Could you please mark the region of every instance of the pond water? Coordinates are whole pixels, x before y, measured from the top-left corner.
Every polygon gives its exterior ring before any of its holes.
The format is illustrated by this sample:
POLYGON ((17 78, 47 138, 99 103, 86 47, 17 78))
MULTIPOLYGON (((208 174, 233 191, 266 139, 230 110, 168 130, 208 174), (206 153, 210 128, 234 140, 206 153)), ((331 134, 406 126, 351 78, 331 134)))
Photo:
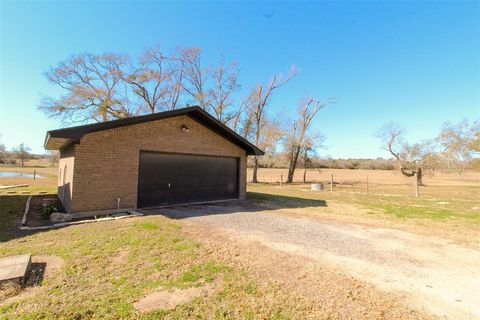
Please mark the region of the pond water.
MULTIPOLYGON (((31 173, 20 172, 6 171, 0 171, 0 177, 12 177, 29 178, 33 178, 33 172, 31 173)), ((36 177, 37 178, 44 178, 44 177, 40 175, 37 172, 36 177)))

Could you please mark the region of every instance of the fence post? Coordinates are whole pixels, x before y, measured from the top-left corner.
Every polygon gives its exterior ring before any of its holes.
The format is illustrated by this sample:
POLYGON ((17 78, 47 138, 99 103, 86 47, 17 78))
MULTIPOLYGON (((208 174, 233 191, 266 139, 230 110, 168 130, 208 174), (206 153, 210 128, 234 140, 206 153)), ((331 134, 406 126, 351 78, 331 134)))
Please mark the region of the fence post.
POLYGON ((33 179, 36 180, 36 170, 34 170, 33 175, 33 179))
POLYGON ((333 192, 333 173, 331 173, 330 182, 330 191, 333 192))
POLYGON ((283 181, 283 174, 281 174, 280 185, 280 187, 282 187, 283 181))
POLYGON ((415 195, 418 199, 419 195, 419 189, 418 176, 415 175, 414 178, 415 176, 415 195))

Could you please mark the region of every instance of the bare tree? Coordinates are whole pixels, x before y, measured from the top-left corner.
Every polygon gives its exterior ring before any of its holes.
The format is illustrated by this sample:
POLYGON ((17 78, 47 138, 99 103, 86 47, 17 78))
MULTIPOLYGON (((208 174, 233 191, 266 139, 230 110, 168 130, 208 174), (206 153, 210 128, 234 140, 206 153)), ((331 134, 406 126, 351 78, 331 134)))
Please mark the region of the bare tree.
POLYGON ((180 98, 182 90, 182 73, 183 75, 182 65, 176 56, 168 56, 163 53, 158 46, 144 50, 137 63, 137 61, 130 65, 127 71, 122 70, 122 66, 118 64, 118 71, 124 81, 131 86, 133 94, 139 98, 141 102, 138 112, 141 113, 147 112, 152 113, 163 110, 175 109, 180 98))
POLYGON ((260 138, 259 142, 257 146, 258 147, 266 153, 259 159, 259 164, 261 160, 261 165, 266 167, 270 167, 275 156, 279 142, 284 134, 278 119, 265 116, 263 120, 265 122, 262 126, 262 134, 260 138))
POLYGON ((253 139, 254 123, 255 114, 256 106, 255 102, 256 96, 254 95, 252 90, 247 98, 242 101, 242 103, 245 107, 244 112, 239 114, 235 120, 234 127, 238 130, 239 123, 241 122, 241 126, 240 131, 241 135, 246 139, 253 139))
POLYGON ((18 160, 20 160, 22 168, 24 166, 24 162, 32 157, 30 153, 31 149, 23 143, 21 143, 18 147, 14 148, 13 152, 18 160))
POLYGON ((325 139, 323 135, 319 133, 315 133, 313 134, 309 134, 305 139, 302 149, 303 165, 304 169, 303 178, 303 184, 307 183, 307 169, 311 166, 312 162, 311 157, 316 155, 316 149, 320 148, 324 148, 323 142, 325 139))
POLYGON ((49 81, 66 92, 58 98, 44 96, 38 106, 47 116, 59 118, 66 124, 95 120, 99 122, 128 117, 138 114, 150 113, 177 108, 179 104, 188 103, 198 105, 224 123, 238 128, 242 114, 247 108, 243 102, 236 108, 234 95, 239 88, 238 79, 238 68, 235 62, 228 63, 222 58, 217 65, 204 66, 202 62, 201 48, 180 48, 172 54, 165 54, 157 45, 145 50, 138 59, 131 59, 126 55, 81 53, 61 62, 55 67, 51 67, 45 74, 49 81))
POLYGON ((220 122, 227 124, 237 116, 238 112, 237 110, 231 110, 233 103, 233 94, 240 87, 238 83, 238 74, 237 65, 234 61, 226 66, 223 57, 220 63, 216 66, 209 69, 209 73, 213 81, 213 86, 209 89, 208 94, 210 102, 209 106, 211 111, 220 122))
POLYGON ((233 104, 233 94, 239 89, 237 64, 233 62, 226 64, 223 57, 218 65, 207 67, 203 66, 201 56, 201 50, 198 48, 187 48, 180 51, 180 59, 183 65, 183 88, 191 98, 193 102, 212 114, 221 122, 227 124, 235 119, 243 109, 236 110, 232 108, 233 104))
MULTIPOLYGON (((276 75, 266 84, 257 84, 251 91, 247 99, 246 99, 248 106, 248 114, 244 128, 244 136, 253 138, 254 145, 260 145, 265 126, 267 122, 266 119, 266 108, 269 104, 271 100, 273 92, 287 83, 297 75, 296 69, 292 67, 286 76, 282 75, 283 74, 276 75)), ((252 183, 258 183, 258 179, 257 175, 258 171, 258 163, 259 157, 255 155, 254 160, 253 174, 252 183)))
POLYGON ((472 136, 471 134, 471 139, 469 142, 469 146, 473 153, 478 154, 480 154, 480 121, 478 121, 474 123, 471 128, 472 136))
POLYGON ((48 156, 49 162, 51 166, 52 167, 53 167, 58 163, 59 159, 59 155, 60 155, 58 150, 48 150, 48 156))
POLYGON ((293 182, 294 173, 297 166, 298 158, 302 148, 307 148, 307 142, 314 140, 308 138, 309 130, 312 121, 317 114, 319 110, 334 102, 333 98, 329 98, 321 101, 310 97, 301 99, 298 109, 299 115, 298 119, 294 120, 292 124, 292 127, 286 141, 286 146, 289 151, 289 169, 287 178, 287 182, 289 183, 293 182))
POLYGON ((190 95, 194 102, 204 109, 207 110, 209 103, 206 88, 206 68, 202 65, 201 54, 201 48, 181 48, 179 51, 179 58, 183 62, 184 80, 182 83, 183 89, 190 95))
POLYGON ((476 152, 480 151, 479 141, 480 139, 480 124, 475 122, 471 124, 465 119, 457 124, 452 124, 448 122, 443 124, 442 129, 437 139, 442 147, 441 156, 447 167, 448 168, 456 172, 462 179, 467 165, 473 158, 476 152))
POLYGON ((249 135, 248 134, 249 129, 245 130, 245 128, 241 126, 244 119, 250 119, 252 118, 248 109, 249 108, 249 104, 248 100, 242 100, 239 104, 239 105, 234 115, 228 123, 225 123, 228 125, 235 131, 245 137, 249 135))
MULTIPOLYGON (((7 156, 5 145, 1 143, 0 144, 0 164, 5 163, 6 163, 6 154, 7 156)), ((0 136, 1 138, 1 134, 0 136)))
MULTIPOLYGON (((2 143, 0 143, 0 163, 4 163, 6 162, 7 154, 7 149, 6 149, 4 144, 2 143)), ((0 135, 0 139, 2 137, 1 133, 0 135)))
POLYGON ((45 75, 50 82, 65 90, 67 92, 58 99, 46 96, 42 98, 39 109, 52 117, 59 117, 66 123, 85 122, 93 119, 98 122, 107 121, 111 119, 129 117, 132 113, 126 105, 126 98, 120 87, 121 75, 118 71, 126 62, 127 57, 122 55, 110 54, 95 55, 90 53, 83 53, 70 58, 49 69, 45 75))
MULTIPOLYGON (((381 127, 375 135, 382 141, 382 149, 387 151, 396 159, 401 173, 407 177, 415 177, 417 186, 423 186, 423 176, 425 172, 433 172, 438 166, 438 158, 435 145, 432 141, 426 141, 422 143, 411 144, 406 143, 404 137, 405 131, 398 124, 390 123, 381 127)), ((418 188, 416 194, 418 195, 418 188)))

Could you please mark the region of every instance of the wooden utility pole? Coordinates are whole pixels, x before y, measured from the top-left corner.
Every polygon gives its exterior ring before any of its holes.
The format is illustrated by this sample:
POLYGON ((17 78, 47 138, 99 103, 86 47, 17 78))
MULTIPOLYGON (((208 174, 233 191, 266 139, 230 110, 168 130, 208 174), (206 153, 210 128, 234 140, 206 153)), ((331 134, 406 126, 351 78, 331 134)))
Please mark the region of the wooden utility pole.
POLYGON ((283 174, 281 174, 280 185, 280 187, 282 187, 283 181, 283 174))

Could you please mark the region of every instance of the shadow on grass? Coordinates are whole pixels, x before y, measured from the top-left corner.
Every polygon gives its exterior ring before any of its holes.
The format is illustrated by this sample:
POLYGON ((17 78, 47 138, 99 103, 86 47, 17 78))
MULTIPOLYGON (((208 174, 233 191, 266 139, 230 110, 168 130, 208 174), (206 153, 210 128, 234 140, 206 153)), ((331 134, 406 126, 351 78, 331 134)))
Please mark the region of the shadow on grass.
POLYGON ((23 287, 34 287, 42 284, 42 283, 44 279, 45 272, 47 265, 45 262, 33 262, 35 263, 31 263, 29 275, 24 284, 23 287))
POLYGON ((326 201, 322 199, 310 199, 291 196, 254 192, 248 192, 247 194, 248 198, 252 200, 256 200, 268 202, 281 208, 294 208, 317 207, 326 207, 327 205, 326 201))
MULTIPOLYGON (((25 237, 36 233, 48 231, 53 229, 33 230, 21 230, 20 228, 26 203, 29 196, 28 194, 16 195, 0 194, 0 243, 9 241, 10 240, 25 237)), ((42 194, 40 197, 57 196, 53 194, 42 194)), ((29 212, 29 216, 33 213, 29 212)))
POLYGON ((313 207, 327 207, 326 200, 307 199, 298 197, 252 192, 247 192, 247 200, 235 200, 212 203, 198 204, 157 208, 140 209, 139 211, 146 215, 163 215, 173 219, 181 219, 204 216, 236 213, 243 212, 257 212, 266 210, 287 209, 313 207))

